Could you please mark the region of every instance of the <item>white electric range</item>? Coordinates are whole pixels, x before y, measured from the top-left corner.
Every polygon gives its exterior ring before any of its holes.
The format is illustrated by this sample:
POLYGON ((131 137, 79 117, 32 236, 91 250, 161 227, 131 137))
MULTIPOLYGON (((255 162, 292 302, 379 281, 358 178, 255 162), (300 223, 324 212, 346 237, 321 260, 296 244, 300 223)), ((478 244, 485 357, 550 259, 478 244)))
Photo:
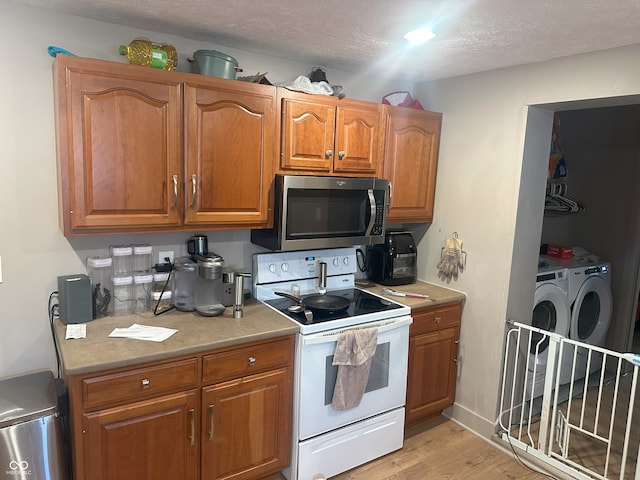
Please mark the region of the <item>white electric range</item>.
MULTIPOLYGON (((333 476, 398 449, 403 445, 409 326, 412 322, 409 307, 358 288, 355 284, 357 261, 356 248, 334 249, 256 254, 253 260, 253 278, 254 296, 268 306, 286 316, 301 327, 296 344, 292 451, 291 466, 283 472, 289 480, 310 480, 314 475, 333 476), (365 392, 359 405, 351 409, 338 411, 332 408, 331 403, 338 368, 332 361, 338 335, 346 329, 377 328, 378 339, 365 392), (338 308, 299 308, 308 299, 317 300, 321 294, 337 300, 338 308), (299 295, 300 301, 281 297, 276 292, 299 295)), ((325 305, 321 302, 312 305, 325 305)))

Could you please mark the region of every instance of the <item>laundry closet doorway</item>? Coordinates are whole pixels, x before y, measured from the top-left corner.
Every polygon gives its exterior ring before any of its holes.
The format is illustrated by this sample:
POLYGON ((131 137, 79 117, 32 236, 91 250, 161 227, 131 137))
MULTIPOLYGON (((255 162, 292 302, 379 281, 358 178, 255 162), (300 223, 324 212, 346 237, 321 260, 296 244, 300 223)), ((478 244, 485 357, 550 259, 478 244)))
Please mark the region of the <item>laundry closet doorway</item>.
MULTIPOLYGON (((531 258, 532 250, 545 243, 567 246, 579 246, 596 255, 603 261, 611 263, 611 288, 613 296, 613 310, 605 346, 618 352, 632 351, 634 332, 638 337, 635 342, 640 346, 640 332, 635 332, 635 324, 640 286, 640 138, 637 131, 640 124, 640 96, 579 101, 529 107, 525 143, 512 272, 517 272, 522 258, 531 258), (546 182, 541 182, 541 177, 547 175, 548 151, 551 141, 551 129, 554 112, 557 112, 560 122, 560 136, 568 172, 565 182, 567 186, 566 196, 586 206, 584 210, 577 213, 557 214, 544 214, 539 233, 539 242, 534 242, 536 224, 531 221, 534 210, 542 207, 546 182), (542 153, 546 143, 547 153, 542 153)), ((509 302, 515 301, 527 292, 510 291, 509 302)))

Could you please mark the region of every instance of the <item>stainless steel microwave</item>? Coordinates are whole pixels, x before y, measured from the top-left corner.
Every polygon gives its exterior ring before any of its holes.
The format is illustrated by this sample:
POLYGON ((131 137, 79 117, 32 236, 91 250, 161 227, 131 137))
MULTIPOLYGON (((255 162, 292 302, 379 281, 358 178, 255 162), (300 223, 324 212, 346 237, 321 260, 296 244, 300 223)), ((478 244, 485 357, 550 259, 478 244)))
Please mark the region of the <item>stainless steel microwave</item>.
POLYGON ((273 229, 251 230, 251 242, 269 249, 285 251, 379 244, 384 242, 389 190, 389 180, 374 178, 358 178, 285 175, 276 175, 274 182, 274 225, 273 229))

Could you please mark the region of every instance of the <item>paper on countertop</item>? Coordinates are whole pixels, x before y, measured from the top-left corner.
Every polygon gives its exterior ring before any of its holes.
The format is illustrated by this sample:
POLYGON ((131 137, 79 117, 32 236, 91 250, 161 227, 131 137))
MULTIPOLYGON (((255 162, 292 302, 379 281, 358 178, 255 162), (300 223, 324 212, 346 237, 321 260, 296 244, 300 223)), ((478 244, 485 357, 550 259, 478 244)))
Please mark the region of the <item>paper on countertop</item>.
POLYGON ((86 338, 86 324, 67 324, 66 329, 65 339, 77 339, 86 338))
POLYGON ((161 342, 165 340, 177 332, 179 330, 162 327, 149 326, 134 324, 127 328, 116 328, 107 336, 110 337, 129 338, 148 341, 161 342))

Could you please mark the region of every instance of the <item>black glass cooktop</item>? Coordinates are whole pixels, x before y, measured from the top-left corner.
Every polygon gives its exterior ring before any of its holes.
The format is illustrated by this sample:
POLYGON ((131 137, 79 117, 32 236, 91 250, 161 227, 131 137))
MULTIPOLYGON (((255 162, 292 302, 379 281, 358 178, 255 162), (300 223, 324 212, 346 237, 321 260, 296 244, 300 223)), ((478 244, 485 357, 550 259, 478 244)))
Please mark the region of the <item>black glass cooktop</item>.
MULTIPOLYGON (((320 308, 306 307, 307 312, 293 312, 289 310, 289 307, 297 305, 296 301, 286 298, 278 298, 263 301, 277 310, 303 325, 310 325, 334 320, 359 316, 402 308, 402 306, 398 304, 356 288, 348 288, 350 289, 332 290, 327 292, 327 295, 343 297, 349 300, 347 306, 341 308, 337 311, 326 310, 324 305, 320 308)), ((319 296, 321 294, 313 294, 300 296, 301 301, 304 303, 306 299, 319 296)))

